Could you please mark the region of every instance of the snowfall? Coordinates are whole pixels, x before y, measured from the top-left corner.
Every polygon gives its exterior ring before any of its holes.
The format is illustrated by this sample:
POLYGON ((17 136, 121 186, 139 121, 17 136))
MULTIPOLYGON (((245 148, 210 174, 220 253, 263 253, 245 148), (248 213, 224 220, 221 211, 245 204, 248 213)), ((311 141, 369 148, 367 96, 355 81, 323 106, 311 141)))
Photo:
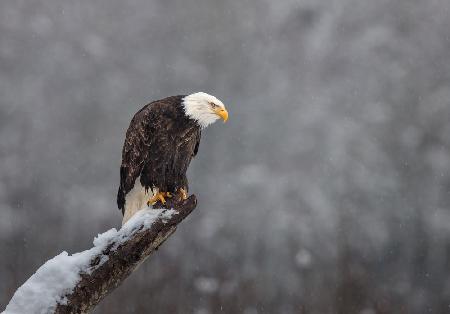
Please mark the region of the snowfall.
POLYGON ((154 222, 160 219, 164 222, 178 212, 172 209, 144 209, 139 211, 118 231, 114 228, 98 235, 93 241, 94 247, 88 250, 70 255, 64 251, 44 264, 17 290, 2 314, 44 314, 53 312, 58 304, 66 304, 68 300, 64 297, 72 291, 81 278, 80 274, 89 274, 108 260, 108 256, 101 253, 110 245, 113 244, 112 249, 116 248, 138 231, 150 228, 154 222), (100 263, 92 268, 90 265, 90 261, 97 257, 100 257, 100 263))

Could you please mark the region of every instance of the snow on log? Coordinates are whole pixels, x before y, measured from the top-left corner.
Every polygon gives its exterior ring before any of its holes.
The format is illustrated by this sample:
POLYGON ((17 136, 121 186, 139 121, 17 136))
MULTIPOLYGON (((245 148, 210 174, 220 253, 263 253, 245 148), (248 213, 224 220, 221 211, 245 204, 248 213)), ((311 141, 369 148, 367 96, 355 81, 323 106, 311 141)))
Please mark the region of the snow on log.
POLYGON ((143 209, 137 213, 118 231, 114 228, 98 235, 93 241, 94 247, 88 250, 70 255, 66 252, 61 253, 41 266, 15 293, 5 310, 2 314, 63 313, 88 313, 110 292, 119 285, 154 251, 176 230, 177 225, 196 208, 196 198, 193 194, 185 201, 176 201, 170 198, 164 207, 160 204, 152 209, 143 209))

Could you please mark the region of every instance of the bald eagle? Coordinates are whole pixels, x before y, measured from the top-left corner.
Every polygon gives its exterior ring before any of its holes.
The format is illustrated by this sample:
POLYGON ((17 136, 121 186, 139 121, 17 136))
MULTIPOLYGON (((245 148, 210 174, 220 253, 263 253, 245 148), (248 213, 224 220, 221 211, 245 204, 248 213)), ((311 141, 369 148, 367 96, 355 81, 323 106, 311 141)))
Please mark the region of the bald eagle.
POLYGON ((139 210, 147 206, 154 205, 158 200, 165 204, 165 198, 177 195, 183 199, 187 199, 188 187, 186 172, 192 159, 198 152, 202 129, 221 118, 226 122, 228 118, 228 113, 223 103, 215 97, 202 92, 187 95, 173 96, 152 102, 145 106, 134 115, 127 131, 122 153, 122 163, 120 169, 120 184, 117 196, 117 204, 123 215, 123 224, 139 210))

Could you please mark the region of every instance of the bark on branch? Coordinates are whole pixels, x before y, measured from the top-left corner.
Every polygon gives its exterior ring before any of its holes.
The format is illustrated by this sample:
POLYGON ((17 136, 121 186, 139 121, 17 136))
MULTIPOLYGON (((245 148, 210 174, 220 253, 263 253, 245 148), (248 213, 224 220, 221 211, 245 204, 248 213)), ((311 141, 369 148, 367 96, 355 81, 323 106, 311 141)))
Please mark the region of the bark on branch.
MULTIPOLYGON (((81 280, 70 294, 66 296, 68 301, 66 305, 58 304, 55 311, 56 314, 75 313, 88 313, 109 293, 121 284, 132 272, 176 230, 177 225, 195 209, 197 203, 195 195, 191 195, 186 201, 178 202, 172 199, 168 200, 164 208, 172 208, 176 210, 178 214, 173 215, 167 220, 160 218, 152 224, 151 228, 136 232, 131 238, 114 249, 114 243, 111 243, 98 257, 91 260, 91 267, 100 263, 100 256, 107 255, 109 259, 90 274, 81 274, 81 280)), ((159 208, 164 207, 160 203, 159 208)))

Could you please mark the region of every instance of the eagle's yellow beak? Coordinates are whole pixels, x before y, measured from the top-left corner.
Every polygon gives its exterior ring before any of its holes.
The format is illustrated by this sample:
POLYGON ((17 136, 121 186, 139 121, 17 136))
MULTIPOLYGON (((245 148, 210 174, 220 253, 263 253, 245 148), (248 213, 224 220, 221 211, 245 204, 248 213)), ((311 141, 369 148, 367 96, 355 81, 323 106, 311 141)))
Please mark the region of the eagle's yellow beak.
POLYGON ((215 113, 224 120, 225 123, 228 119, 228 113, 226 109, 219 107, 215 109, 214 108, 215 113))

